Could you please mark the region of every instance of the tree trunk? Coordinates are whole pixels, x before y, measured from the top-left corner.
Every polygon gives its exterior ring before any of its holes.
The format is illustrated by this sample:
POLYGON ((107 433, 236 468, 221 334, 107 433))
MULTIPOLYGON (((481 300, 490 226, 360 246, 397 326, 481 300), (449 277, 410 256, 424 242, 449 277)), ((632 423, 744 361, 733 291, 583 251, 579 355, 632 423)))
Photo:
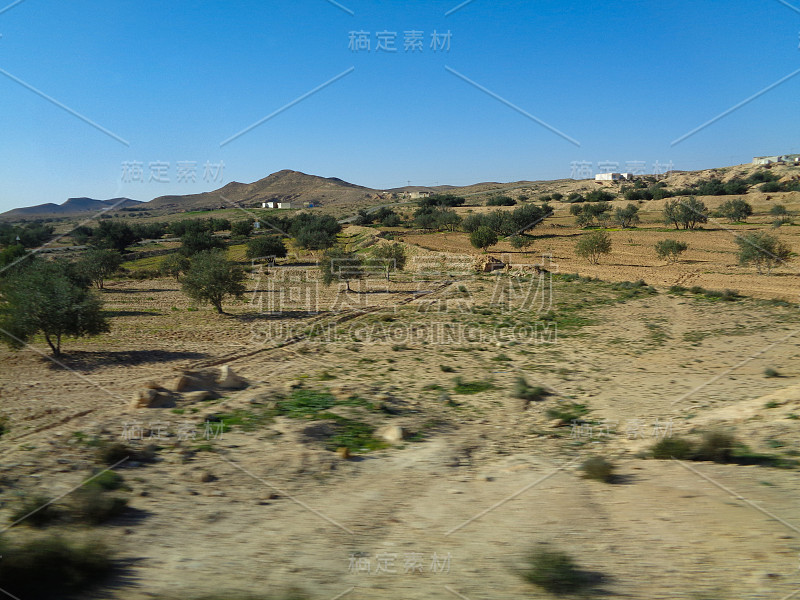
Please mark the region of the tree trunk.
POLYGON ((53 343, 49 334, 45 333, 45 339, 51 349, 52 353, 54 357, 60 357, 60 335, 56 335, 56 344, 53 343))

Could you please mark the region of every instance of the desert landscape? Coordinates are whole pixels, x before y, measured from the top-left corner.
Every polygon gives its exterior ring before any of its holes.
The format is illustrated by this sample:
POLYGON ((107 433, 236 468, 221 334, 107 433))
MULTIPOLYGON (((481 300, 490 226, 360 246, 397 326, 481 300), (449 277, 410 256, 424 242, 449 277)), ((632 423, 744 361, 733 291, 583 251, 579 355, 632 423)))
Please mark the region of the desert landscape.
POLYGON ((105 212, 85 226, 83 215, 5 215, 1 281, 3 341, 0 374, 0 587, 10 598, 275 598, 509 598, 597 597, 717 599, 787 599, 800 594, 800 393, 798 305, 800 166, 750 165, 633 178, 629 183, 564 180, 381 192, 285 170, 253 184, 105 212), (331 200, 306 209, 263 209, 260 204, 279 195, 307 201, 323 188, 331 200), (668 215, 687 207, 692 208, 672 224, 668 215))

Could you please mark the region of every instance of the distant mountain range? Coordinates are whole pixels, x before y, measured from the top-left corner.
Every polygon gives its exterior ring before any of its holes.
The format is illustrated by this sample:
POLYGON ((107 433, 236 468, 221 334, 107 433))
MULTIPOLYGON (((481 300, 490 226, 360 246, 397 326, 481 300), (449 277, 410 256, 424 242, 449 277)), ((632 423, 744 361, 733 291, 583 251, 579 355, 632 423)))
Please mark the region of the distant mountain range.
POLYGON ((161 196, 147 202, 143 202, 122 198, 107 200, 97 200, 89 198, 71 198, 61 205, 51 203, 25 208, 19 208, 0 214, 0 220, 7 221, 53 217, 71 216, 107 210, 116 205, 114 211, 125 208, 135 208, 140 211, 151 211, 156 214, 170 214, 197 210, 239 207, 246 208, 259 207, 262 202, 273 201, 291 202, 298 207, 310 202, 316 205, 361 205, 385 198, 392 193, 417 192, 445 192, 476 193, 496 188, 502 184, 484 183, 464 187, 442 186, 430 187, 412 186, 387 190, 379 190, 353 184, 337 178, 326 178, 289 170, 281 170, 253 183, 232 182, 217 190, 197 194, 161 196))
POLYGON ((60 205, 53 203, 49 203, 23 208, 17 208, 0 215, 4 219, 49 216, 70 216, 85 212, 96 212, 113 208, 119 209, 121 208, 138 206, 146 203, 126 198, 116 198, 108 200, 100 200, 84 197, 70 198, 60 205))

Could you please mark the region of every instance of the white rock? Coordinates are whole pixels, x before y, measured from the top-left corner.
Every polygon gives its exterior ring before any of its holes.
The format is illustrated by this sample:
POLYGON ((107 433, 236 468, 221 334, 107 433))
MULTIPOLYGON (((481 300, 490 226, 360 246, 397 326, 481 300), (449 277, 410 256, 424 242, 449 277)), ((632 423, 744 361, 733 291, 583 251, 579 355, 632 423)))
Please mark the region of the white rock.
POLYGON ((380 438, 391 443, 401 442, 404 438, 404 432, 401 426, 389 425, 379 429, 375 434, 380 438))

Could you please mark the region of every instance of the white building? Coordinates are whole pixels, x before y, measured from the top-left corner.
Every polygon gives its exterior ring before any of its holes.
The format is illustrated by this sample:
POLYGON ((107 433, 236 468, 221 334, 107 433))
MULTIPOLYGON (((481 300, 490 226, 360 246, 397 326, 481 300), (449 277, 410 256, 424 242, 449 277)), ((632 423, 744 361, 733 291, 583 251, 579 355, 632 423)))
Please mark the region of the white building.
POLYGON ((780 155, 770 156, 754 157, 752 164, 757 166, 764 165, 790 163, 795 164, 800 164, 800 154, 791 154, 789 155, 780 155))
POLYGON ((277 202, 273 201, 269 201, 267 202, 262 202, 261 205, 262 208, 266 208, 273 209, 277 207, 277 202))
POLYGON ((601 182, 604 181, 621 181, 625 180, 628 181, 633 179, 633 173, 601 173, 595 175, 595 181, 601 182))
POLYGON ((291 202, 289 201, 280 201, 276 203, 278 209, 290 209, 293 207, 291 202))

